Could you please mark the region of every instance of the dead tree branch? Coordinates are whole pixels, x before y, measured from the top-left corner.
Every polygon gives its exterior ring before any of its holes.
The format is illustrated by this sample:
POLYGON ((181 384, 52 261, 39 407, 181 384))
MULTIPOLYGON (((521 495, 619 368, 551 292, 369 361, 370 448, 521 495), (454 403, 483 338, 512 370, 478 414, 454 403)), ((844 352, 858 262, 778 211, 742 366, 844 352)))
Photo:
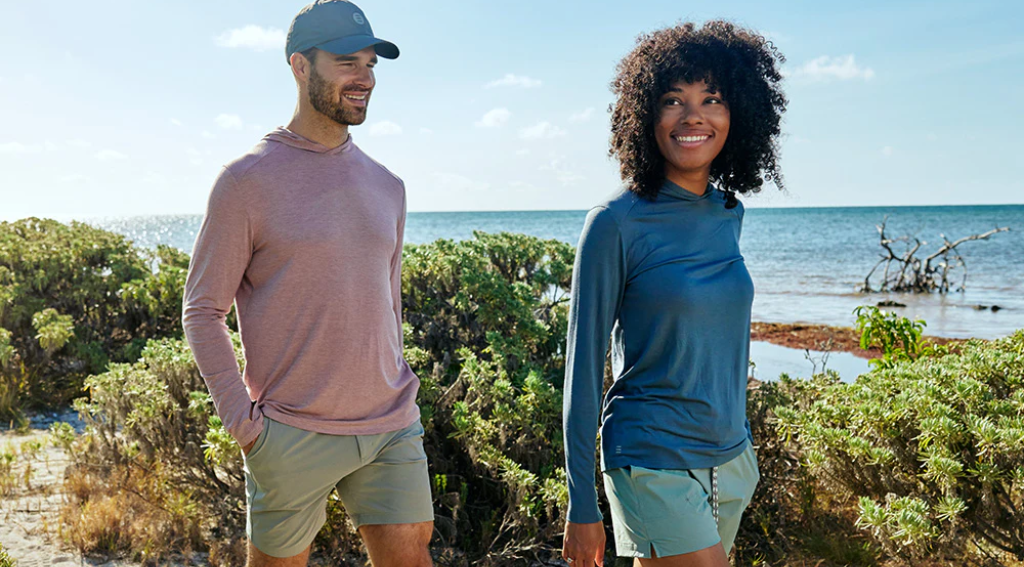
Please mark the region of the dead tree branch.
POLYGON ((966 286, 967 272, 966 263, 958 250, 959 246, 969 241, 986 240, 997 233, 1010 231, 1008 227, 995 228, 984 233, 967 236, 951 242, 944 234, 940 234, 944 244, 933 253, 923 258, 916 256, 926 243, 915 237, 907 235, 896 238, 886 235, 887 215, 877 227, 880 239, 879 243, 883 251, 878 262, 873 266, 866 276, 860 291, 867 293, 881 292, 924 293, 948 293, 952 288, 950 281, 958 271, 962 273, 960 284, 954 291, 962 292, 966 286), (877 290, 870 281, 878 269, 884 265, 884 269, 877 290), (903 243, 903 251, 898 253, 893 247, 899 243, 903 243))

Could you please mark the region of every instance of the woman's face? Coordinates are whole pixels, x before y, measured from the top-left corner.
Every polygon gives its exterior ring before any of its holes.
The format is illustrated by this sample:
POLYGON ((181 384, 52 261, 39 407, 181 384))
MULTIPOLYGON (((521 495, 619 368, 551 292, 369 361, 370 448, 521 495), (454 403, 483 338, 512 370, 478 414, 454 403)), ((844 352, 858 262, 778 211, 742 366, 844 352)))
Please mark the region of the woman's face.
POLYGON ((666 162, 666 176, 670 179, 681 179, 692 178, 694 174, 706 175, 710 173, 711 164, 721 151, 725 143, 730 127, 730 109, 720 94, 711 92, 704 80, 693 83, 677 82, 659 101, 659 113, 655 126, 655 136, 660 151, 666 162))

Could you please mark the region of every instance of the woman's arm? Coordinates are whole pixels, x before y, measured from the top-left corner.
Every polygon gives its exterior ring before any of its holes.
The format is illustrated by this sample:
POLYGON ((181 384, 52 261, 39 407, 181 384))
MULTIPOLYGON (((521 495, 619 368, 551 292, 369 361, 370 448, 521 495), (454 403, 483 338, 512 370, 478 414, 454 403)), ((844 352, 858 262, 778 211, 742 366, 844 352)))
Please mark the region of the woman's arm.
POLYGON ((597 207, 588 214, 576 254, 571 295, 564 390, 563 424, 569 495, 568 521, 581 524, 599 522, 603 517, 598 509, 595 479, 595 443, 597 436, 607 346, 623 293, 626 269, 623 239, 618 223, 612 211, 604 207, 597 207))

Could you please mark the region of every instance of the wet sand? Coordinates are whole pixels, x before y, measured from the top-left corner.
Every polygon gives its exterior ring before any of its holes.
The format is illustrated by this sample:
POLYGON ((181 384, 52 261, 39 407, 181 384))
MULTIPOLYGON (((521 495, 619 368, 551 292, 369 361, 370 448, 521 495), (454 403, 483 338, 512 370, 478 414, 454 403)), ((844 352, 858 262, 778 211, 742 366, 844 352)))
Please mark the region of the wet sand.
MULTIPOLYGON (((881 358, 881 352, 878 348, 860 349, 860 334, 855 328, 814 324, 753 322, 751 332, 751 340, 765 342, 794 349, 818 351, 847 352, 864 359, 881 358)), ((926 340, 934 344, 955 344, 963 340, 939 337, 925 336, 926 340)))

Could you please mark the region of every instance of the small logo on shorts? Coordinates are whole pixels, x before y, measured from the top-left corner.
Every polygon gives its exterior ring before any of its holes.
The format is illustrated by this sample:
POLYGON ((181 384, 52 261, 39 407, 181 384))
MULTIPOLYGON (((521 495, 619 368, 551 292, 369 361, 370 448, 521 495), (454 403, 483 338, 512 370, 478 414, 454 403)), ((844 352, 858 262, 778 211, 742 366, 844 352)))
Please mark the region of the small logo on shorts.
POLYGON ((361 25, 365 25, 366 21, 362 14, 358 12, 354 12, 356 13, 353 13, 353 19, 357 24, 361 25))
POLYGON ((617 445, 615 448, 615 454, 617 454, 617 455, 622 453, 622 447, 617 445))

